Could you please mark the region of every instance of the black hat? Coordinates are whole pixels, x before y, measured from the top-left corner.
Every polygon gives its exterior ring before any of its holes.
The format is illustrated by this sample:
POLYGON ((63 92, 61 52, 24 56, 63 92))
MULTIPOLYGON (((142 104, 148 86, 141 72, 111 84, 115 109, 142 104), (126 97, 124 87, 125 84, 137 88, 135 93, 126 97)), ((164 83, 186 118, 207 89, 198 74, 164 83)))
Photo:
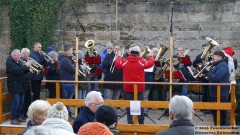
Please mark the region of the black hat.
POLYGON ((96 121, 104 124, 107 126, 109 126, 115 123, 115 121, 116 123, 118 118, 116 110, 112 107, 107 105, 103 105, 99 107, 95 113, 95 117, 96 121))
POLYGON ((212 54, 214 55, 218 55, 222 57, 223 59, 225 56, 225 54, 221 51, 216 51, 212 54))

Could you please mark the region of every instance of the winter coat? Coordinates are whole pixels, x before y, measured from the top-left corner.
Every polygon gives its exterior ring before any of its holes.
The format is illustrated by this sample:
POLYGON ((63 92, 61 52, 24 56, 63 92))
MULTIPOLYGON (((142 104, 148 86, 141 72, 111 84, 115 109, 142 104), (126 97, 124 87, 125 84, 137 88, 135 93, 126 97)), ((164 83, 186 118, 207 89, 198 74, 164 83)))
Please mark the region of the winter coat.
POLYGON ((10 55, 7 59, 6 64, 7 83, 8 90, 11 94, 15 94, 24 93, 25 91, 25 85, 24 74, 28 73, 29 72, 28 68, 19 61, 18 63, 14 61, 12 57, 10 55))
POLYGON ((235 78, 235 68, 233 56, 232 58, 231 56, 227 54, 223 51, 228 60, 228 65, 230 77, 229 78, 230 83, 232 81, 236 81, 235 78))
MULTIPOLYGON (((155 66, 152 67, 147 70, 145 68, 144 72, 145 70, 145 82, 154 82, 154 78, 155 74, 154 71, 155 73, 155 66), (150 70, 152 71, 149 71, 150 70)), ((146 84, 145 87, 146 90, 149 90, 153 88, 153 84, 146 84)))
MULTIPOLYGON (((46 67, 47 69, 46 80, 60 80, 59 65, 59 63, 57 62, 51 63, 53 62, 47 62, 47 66, 46 67)), ((56 84, 54 83, 46 83, 46 87, 51 90, 55 90, 56 86, 56 84)))
POLYGON ((60 76, 60 80, 75 80, 75 68, 72 62, 68 56, 66 52, 59 52, 59 68, 60 76))
MULTIPOLYGON (((30 87, 32 78, 34 74, 33 73, 29 71, 29 73, 28 71, 25 75, 24 73, 25 86, 25 89, 28 89, 26 88, 30 87)), ((21 56, 21 60, 24 62, 27 62, 27 60, 22 57, 21 56)), ((24 64, 25 63, 23 63, 23 64, 24 64)))
MULTIPOLYGON (((116 68, 114 64, 115 63, 112 63, 113 60, 115 56, 114 52, 111 53, 106 55, 106 56, 103 62, 103 66, 106 70, 104 78, 104 81, 123 81, 123 71, 116 68), (113 72, 110 71, 111 66, 112 64, 112 69, 114 66, 114 70, 112 70, 113 72)), ((104 84, 104 88, 112 89, 113 90, 122 89, 123 87, 123 85, 121 84, 104 84)))
MULTIPOLYGON (((215 63, 214 65, 215 67, 209 71, 207 75, 209 79, 209 83, 229 83, 229 70, 228 65, 224 60, 223 58, 222 60, 215 63)), ((229 93, 229 86, 221 86, 221 97, 228 97, 229 93)), ((217 86, 209 86, 209 92, 210 96, 215 97, 217 94, 217 86)))
POLYGON ((172 124, 171 124, 169 129, 164 130, 157 133, 155 134, 158 135, 194 135, 194 124, 189 120, 185 119, 181 119, 179 120, 174 120, 172 124))
POLYGON ((46 127, 50 130, 51 135, 75 135, 77 134, 73 133, 73 130, 71 125, 66 121, 62 119, 58 118, 48 118, 41 124, 46 127))
MULTIPOLYGON (((145 82, 144 68, 145 69, 152 67, 154 64, 154 60, 152 56, 150 56, 149 55, 148 60, 143 59, 138 55, 130 54, 127 58, 123 58, 119 56, 117 58, 115 62, 115 68, 122 70, 123 70, 123 81, 126 82, 145 82)), ((125 91, 128 92, 134 92, 134 84, 124 84, 123 86, 125 91)), ((138 92, 143 92, 141 91, 145 90, 145 85, 143 84, 137 84, 138 92)))
POLYGON ((95 116, 95 115, 88 107, 84 106, 82 110, 80 112, 76 118, 73 123, 73 127, 74 133, 77 133, 80 128, 80 127, 89 122, 94 122, 95 116))
MULTIPOLYGON (((30 53, 29 57, 33 58, 34 60, 40 64, 45 67, 46 65, 46 60, 45 60, 43 55, 42 55, 38 52, 36 52, 32 50, 30 53)), ((42 80, 42 75, 41 77, 42 72, 38 73, 40 74, 34 73, 32 79, 33 80, 42 80)))
POLYGON ((106 70, 103 66, 103 62, 107 54, 107 50, 108 49, 104 48, 101 53, 100 55, 101 59, 101 62, 100 67, 103 68, 103 72, 105 75, 106 70))

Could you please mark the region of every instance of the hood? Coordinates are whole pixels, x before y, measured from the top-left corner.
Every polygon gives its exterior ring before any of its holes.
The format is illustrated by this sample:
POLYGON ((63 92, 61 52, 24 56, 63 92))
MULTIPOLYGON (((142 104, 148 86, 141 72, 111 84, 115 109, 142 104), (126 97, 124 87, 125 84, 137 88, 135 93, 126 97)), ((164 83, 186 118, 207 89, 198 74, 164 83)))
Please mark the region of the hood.
POLYGON ((59 51, 58 53, 59 55, 58 59, 60 60, 65 57, 69 57, 68 56, 67 52, 63 51, 59 51))
POLYGON ((72 126, 66 121, 58 118, 47 118, 42 124, 42 125, 47 127, 49 128, 60 129, 58 128, 63 129, 64 129, 70 132, 73 132, 72 126))

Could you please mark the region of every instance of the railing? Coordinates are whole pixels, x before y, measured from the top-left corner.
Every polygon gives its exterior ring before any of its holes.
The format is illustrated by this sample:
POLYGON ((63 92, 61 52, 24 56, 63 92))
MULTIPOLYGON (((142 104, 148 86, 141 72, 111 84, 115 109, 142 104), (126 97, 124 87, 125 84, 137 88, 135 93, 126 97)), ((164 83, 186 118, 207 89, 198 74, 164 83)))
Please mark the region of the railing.
MULTIPOLYGON (((217 102, 194 102, 194 109, 202 109, 217 110, 217 125, 220 125, 220 110, 229 110, 230 112, 230 125, 233 126, 235 125, 235 84, 223 83, 219 84, 213 83, 177 83, 155 82, 126 82, 96 81, 91 81, 93 82, 85 81, 70 81, 48 80, 43 80, 43 82, 56 83, 56 99, 46 99, 52 104, 53 104, 59 101, 63 102, 65 105, 70 106, 84 106, 84 100, 82 99, 60 99, 60 87, 61 83, 73 83, 77 84, 96 83, 102 84, 106 83, 111 84, 134 84, 134 100, 137 100, 137 84, 146 84, 169 85, 182 85, 182 84, 190 86, 194 86, 199 85, 197 86, 208 85, 216 85, 217 87, 217 102), (221 103, 220 100, 220 86, 223 86, 221 85, 226 85, 230 86, 230 92, 231 101, 228 103, 221 103)), ((147 124, 143 125, 138 125, 137 122, 137 116, 134 116, 134 124, 118 124, 117 128, 123 135, 126 134, 133 134, 131 133, 136 132, 139 134, 154 134, 159 131, 165 129, 166 129, 170 126, 152 125, 147 124)), ((146 108, 168 108, 169 102, 170 101, 141 101, 141 107, 146 108)), ((105 100, 104 103, 105 104, 111 105, 115 107, 130 107, 130 101, 128 100, 105 100)), ((2 114, 2 102, 7 99, 11 97, 9 96, 4 96, 8 94, 3 93, 5 94, 0 94, 0 104, 0 123, 10 117, 7 117, 2 114)), ((2 92, 2 85, 3 85, 2 81, 7 78, 1 78, 0 81, 0 92, 2 92)), ((10 133, 18 133, 19 131, 17 130, 13 132, 13 129, 12 132, 7 132, 10 133)), ((1 129, 1 133, 3 133, 2 131, 1 129)))

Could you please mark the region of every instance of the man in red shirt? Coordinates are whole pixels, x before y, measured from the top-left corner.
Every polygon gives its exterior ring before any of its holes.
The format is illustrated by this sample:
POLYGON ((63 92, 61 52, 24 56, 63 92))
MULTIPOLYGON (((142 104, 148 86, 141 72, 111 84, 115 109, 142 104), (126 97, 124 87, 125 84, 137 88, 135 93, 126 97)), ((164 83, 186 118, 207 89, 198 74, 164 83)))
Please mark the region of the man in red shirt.
MULTIPOLYGON (((118 52, 118 56, 115 62, 115 67, 119 69, 123 70, 123 81, 126 82, 145 82, 145 78, 144 69, 147 69, 153 66, 154 64, 154 59, 151 52, 149 55, 148 60, 146 60, 140 57, 139 53, 140 49, 138 45, 134 44, 132 45, 131 45, 129 49, 130 51, 130 55, 126 58, 122 58, 121 55, 122 55, 120 51, 118 52)), ((123 88, 125 92, 126 100, 133 100, 134 94, 134 85, 132 84, 125 84, 124 83, 123 88)), ((145 84, 139 84, 137 85, 138 93, 138 100, 143 100, 143 92, 145 89, 145 84)), ((128 124, 133 124, 133 119, 131 115, 130 114, 130 108, 127 108, 127 116, 128 124)), ((144 111, 142 107, 141 110, 141 114, 138 118, 139 124, 144 124, 144 111)))

